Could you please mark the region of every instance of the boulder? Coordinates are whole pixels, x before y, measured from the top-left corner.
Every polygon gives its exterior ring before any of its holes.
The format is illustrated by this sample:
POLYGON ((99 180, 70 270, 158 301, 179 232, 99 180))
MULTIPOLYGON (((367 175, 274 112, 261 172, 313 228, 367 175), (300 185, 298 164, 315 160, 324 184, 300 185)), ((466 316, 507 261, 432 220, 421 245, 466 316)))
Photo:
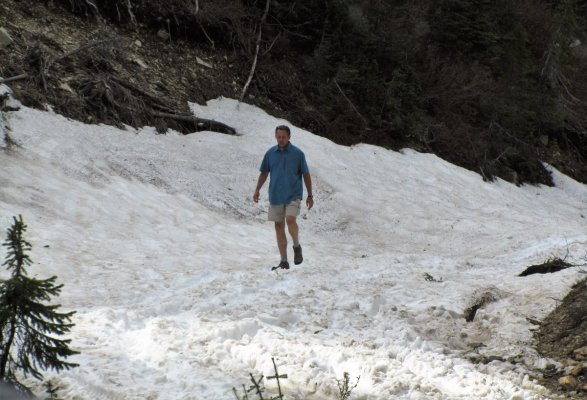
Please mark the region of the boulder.
POLYGON ((157 36, 160 38, 166 41, 169 40, 170 36, 167 30, 163 29, 160 29, 159 31, 158 29, 157 36))
POLYGON ((583 346, 583 347, 576 349, 573 352, 574 355, 577 360, 583 360, 587 359, 587 346, 583 346))
POLYGON ((582 374, 584 369, 584 366, 580 364, 575 366, 569 371, 570 376, 571 375, 574 376, 578 376, 582 374))
POLYGON ((559 383, 564 389, 568 390, 572 390, 576 388, 578 383, 577 379, 571 375, 567 375, 560 378, 559 379, 559 383))
POLYGON ((213 65, 210 63, 205 61, 199 57, 196 57, 196 62, 200 65, 204 66, 208 68, 213 68, 213 65))
POLYGON ((0 27, 0 48, 6 47, 12 43, 13 41, 8 32, 4 28, 0 27))

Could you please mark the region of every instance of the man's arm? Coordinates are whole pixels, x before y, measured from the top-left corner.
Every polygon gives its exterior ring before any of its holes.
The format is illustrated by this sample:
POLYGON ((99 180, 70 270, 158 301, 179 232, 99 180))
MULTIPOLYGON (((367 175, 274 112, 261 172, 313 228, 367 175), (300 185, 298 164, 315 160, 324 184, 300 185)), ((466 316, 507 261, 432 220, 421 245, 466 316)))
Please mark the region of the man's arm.
POLYGON ((314 202, 313 197, 312 186, 312 182, 310 173, 307 173, 303 175, 303 179, 306 187, 307 193, 307 197, 306 202, 308 209, 312 209, 314 202))
POLYGON ((260 195, 260 190, 264 184, 268 176, 268 172, 261 172, 258 178, 258 179, 255 191, 253 197, 253 201, 258 203, 260 195))

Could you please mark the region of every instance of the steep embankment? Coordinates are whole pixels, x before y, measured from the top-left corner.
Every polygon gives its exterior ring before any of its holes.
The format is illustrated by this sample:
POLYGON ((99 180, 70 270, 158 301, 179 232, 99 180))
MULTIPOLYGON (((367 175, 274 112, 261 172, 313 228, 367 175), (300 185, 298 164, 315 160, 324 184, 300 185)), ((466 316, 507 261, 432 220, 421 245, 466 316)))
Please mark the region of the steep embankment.
POLYGON ((1 58, 0 75, 5 78, 26 75, 10 84, 17 98, 26 105, 43 109, 49 106, 57 113, 88 123, 104 123, 116 126, 155 126, 161 133, 170 128, 186 133, 199 129, 193 122, 171 116, 171 114, 189 115, 188 101, 203 102, 221 96, 236 97, 242 85, 238 84, 241 74, 234 54, 219 49, 211 50, 177 38, 172 38, 163 30, 159 34, 140 26, 121 27, 95 18, 82 19, 57 5, 49 6, 37 1, 7 1, 0 5, 0 27, 4 26, 13 40, 10 44, 0 49, 1 58))
POLYGON ((27 72, 28 78, 18 82, 17 96, 30 106, 41 107, 48 103, 59 112, 82 121, 155 126, 161 131, 171 128, 185 132, 197 129, 192 121, 168 115, 187 112, 186 100, 203 103, 214 97, 239 97, 259 48, 254 78, 245 99, 308 130, 342 144, 370 143, 396 149, 408 147, 436 154, 447 161, 474 171, 489 180, 497 176, 514 183, 553 184, 543 161, 580 181, 587 181, 587 143, 585 139, 587 83, 587 49, 583 43, 580 2, 499 2, 452 0, 410 2, 398 5, 393 2, 364 2, 329 0, 322 3, 271 3, 266 21, 262 24, 263 2, 240 2, 232 0, 184 2, 133 1, 111 0, 96 5, 84 0, 56 0, 43 3, 8 0, 1 5, 0 21, 15 38, 7 49, 0 49, 0 75, 12 76, 27 72))

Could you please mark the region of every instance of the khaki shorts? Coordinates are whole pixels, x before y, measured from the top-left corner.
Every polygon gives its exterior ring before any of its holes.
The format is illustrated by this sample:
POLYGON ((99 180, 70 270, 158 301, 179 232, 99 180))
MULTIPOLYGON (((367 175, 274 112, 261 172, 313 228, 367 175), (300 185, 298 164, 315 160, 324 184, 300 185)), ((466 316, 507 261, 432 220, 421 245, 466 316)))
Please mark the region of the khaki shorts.
POLYGON ((276 222, 284 222, 286 216, 292 216, 296 217, 299 216, 301 207, 301 199, 291 201, 288 205, 270 205, 268 215, 268 220, 276 222))

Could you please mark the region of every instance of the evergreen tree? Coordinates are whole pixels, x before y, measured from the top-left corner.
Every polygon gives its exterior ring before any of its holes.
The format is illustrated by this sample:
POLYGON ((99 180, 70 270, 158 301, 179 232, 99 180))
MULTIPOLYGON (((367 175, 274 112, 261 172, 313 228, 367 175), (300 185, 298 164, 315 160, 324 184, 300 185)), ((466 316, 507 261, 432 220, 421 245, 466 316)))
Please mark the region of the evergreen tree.
POLYGON ((30 375, 37 379, 42 380, 41 370, 52 369, 58 371, 74 367, 78 364, 66 362, 65 358, 79 353, 68 348, 70 341, 56 338, 70 331, 73 325, 70 321, 74 312, 62 313, 57 311, 60 305, 49 305, 43 304, 61 292, 62 285, 55 285, 56 276, 43 280, 28 277, 26 269, 32 262, 27 253, 33 247, 22 237, 27 228, 20 215, 8 230, 6 241, 2 244, 8 248, 5 263, 11 276, 8 280, 0 280, 0 380, 14 386, 24 393, 30 393, 30 389, 17 380, 17 372, 26 377, 30 375))

